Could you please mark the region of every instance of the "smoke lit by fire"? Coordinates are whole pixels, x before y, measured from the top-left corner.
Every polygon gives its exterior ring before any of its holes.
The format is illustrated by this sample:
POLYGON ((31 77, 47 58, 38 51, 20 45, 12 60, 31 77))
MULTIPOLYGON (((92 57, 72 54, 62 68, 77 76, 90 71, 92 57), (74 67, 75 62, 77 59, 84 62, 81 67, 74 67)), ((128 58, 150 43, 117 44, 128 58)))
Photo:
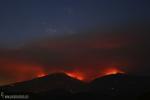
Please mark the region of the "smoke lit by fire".
POLYGON ((105 70, 104 71, 104 75, 109 75, 114 74, 123 73, 121 74, 126 73, 116 68, 109 68, 105 70))
POLYGON ((46 76, 48 74, 42 73, 38 73, 37 77, 40 77, 38 78, 46 76))
POLYGON ((75 78, 79 80, 84 80, 84 78, 81 73, 77 72, 66 72, 67 75, 71 77, 75 78))

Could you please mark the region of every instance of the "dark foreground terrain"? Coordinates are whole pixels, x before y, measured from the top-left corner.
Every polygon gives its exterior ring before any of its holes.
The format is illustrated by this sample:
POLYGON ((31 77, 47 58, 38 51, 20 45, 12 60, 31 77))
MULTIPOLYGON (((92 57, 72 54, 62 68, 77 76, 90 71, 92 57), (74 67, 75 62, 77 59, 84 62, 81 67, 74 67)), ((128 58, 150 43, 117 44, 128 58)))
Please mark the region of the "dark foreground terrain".
MULTIPOLYGON (((6 99, 6 96, 19 95, 25 95, 29 97, 25 99, 36 100, 45 100, 43 99, 50 100, 60 100, 64 99, 69 100, 78 100, 82 99, 95 100, 150 100, 150 77, 142 76, 135 76, 123 74, 118 74, 105 76, 100 78, 98 78, 89 83, 85 83, 78 80, 70 77, 63 73, 56 73, 58 74, 54 74, 39 78, 28 81, 12 84, 5 86, 0 87, 1 91, 1 99, 6 99)), ((26 97, 22 97, 22 99, 25 98, 26 97)))

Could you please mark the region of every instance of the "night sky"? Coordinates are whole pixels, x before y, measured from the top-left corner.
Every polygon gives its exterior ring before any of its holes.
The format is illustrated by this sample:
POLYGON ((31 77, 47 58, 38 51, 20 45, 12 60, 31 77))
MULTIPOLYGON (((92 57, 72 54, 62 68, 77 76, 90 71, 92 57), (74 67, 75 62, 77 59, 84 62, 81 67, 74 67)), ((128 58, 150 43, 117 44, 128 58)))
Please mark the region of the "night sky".
POLYGON ((141 75, 150 75, 150 64, 149 60, 150 54, 150 12, 150 4, 149 0, 1 0, 0 3, 0 85, 21 81, 27 80, 45 75, 56 72, 64 72, 74 76, 82 80, 91 80, 96 77, 105 75, 111 71, 122 72, 130 74, 141 75))

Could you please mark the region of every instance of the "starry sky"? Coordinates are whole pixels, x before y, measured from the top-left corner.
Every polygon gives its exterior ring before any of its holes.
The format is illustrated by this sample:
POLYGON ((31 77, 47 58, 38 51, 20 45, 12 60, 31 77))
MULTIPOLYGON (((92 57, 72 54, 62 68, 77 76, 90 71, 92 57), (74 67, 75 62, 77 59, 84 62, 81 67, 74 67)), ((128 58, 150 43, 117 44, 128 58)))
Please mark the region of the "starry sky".
POLYGON ((6 84, 14 82, 28 80, 40 76, 60 71, 74 74, 79 76, 86 80, 90 80, 98 76, 104 75, 107 70, 112 69, 126 72, 127 73, 139 75, 149 75, 150 71, 149 57, 150 43, 149 37, 150 29, 149 30, 150 24, 150 4, 149 0, 80 0, 1 0, 0 3, 0 84, 6 84))

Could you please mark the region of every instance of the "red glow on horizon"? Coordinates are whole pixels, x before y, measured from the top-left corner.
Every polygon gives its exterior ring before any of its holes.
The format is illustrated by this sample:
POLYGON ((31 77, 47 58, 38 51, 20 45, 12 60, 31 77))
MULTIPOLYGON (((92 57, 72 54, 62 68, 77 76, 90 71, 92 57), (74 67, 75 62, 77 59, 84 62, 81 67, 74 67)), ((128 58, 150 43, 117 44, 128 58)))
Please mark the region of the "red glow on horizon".
POLYGON ((121 74, 126 73, 116 68, 108 68, 110 69, 106 69, 104 72, 104 75, 110 75, 114 74, 123 73, 121 74))
POLYGON ((89 72, 86 72, 90 70, 84 71, 80 71, 80 72, 77 70, 73 72, 65 72, 67 75, 71 77, 85 82, 89 82, 96 78, 105 76, 109 75, 122 74, 126 73, 118 68, 114 67, 112 67, 102 70, 101 71, 99 74, 96 72, 91 72, 93 71, 89 72))
POLYGON ((47 75, 47 74, 44 73, 40 73, 36 76, 40 78, 41 77, 43 77, 47 75))
POLYGON ((84 79, 84 77, 80 74, 82 73, 72 72, 66 72, 67 75, 73 78, 83 81, 84 79))

